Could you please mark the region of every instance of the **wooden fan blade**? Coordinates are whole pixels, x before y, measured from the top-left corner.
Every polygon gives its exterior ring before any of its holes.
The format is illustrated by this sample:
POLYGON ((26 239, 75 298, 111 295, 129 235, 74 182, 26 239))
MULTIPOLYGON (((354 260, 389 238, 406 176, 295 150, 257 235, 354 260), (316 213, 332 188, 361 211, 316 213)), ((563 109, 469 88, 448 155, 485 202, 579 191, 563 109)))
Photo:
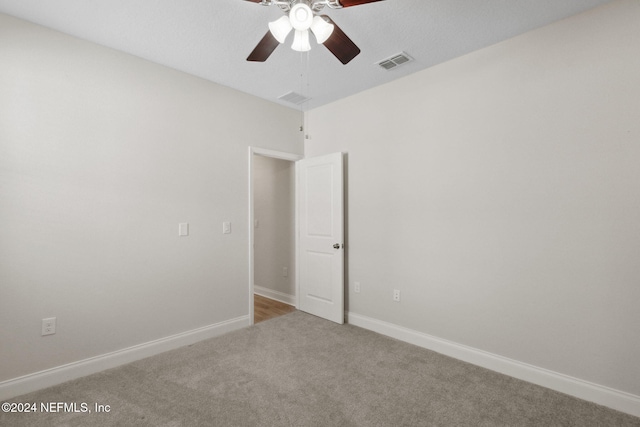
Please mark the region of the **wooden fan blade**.
POLYGON ((280 44, 271 33, 269 30, 247 58, 247 61, 264 62, 274 51, 278 46, 280 44))
POLYGON ((338 27, 332 19, 325 15, 320 16, 330 23, 334 25, 334 29, 330 37, 324 42, 324 46, 345 65, 357 56, 361 52, 357 45, 338 27))
POLYGON ((381 0, 339 0, 339 2, 344 8, 354 6, 370 3, 379 1, 383 1, 381 0))

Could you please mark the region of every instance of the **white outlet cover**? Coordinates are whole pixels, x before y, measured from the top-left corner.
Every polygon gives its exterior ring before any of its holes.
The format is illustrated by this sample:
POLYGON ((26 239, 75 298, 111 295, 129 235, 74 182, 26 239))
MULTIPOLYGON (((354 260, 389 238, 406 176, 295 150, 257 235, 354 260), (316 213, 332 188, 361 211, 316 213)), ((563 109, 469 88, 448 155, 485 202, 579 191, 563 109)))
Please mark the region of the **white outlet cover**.
POLYGON ((54 317, 50 318, 46 318, 42 319, 42 327, 41 334, 42 336, 55 334, 56 332, 56 319, 57 318, 54 317))
POLYGON ((189 234, 189 224, 187 223, 179 223, 179 236, 183 237, 184 236, 188 236, 189 234))

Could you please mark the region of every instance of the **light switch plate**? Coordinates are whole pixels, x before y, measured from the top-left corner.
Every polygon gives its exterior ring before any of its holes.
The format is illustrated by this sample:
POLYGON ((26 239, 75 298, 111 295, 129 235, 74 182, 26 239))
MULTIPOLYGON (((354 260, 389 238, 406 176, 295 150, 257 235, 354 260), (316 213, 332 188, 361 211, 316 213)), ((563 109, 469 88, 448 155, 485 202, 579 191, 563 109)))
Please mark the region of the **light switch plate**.
POLYGON ((231 222, 223 222, 223 234, 230 234, 231 232, 231 222))
POLYGON ((188 236, 189 234, 189 224, 187 223, 179 223, 179 236, 188 236))

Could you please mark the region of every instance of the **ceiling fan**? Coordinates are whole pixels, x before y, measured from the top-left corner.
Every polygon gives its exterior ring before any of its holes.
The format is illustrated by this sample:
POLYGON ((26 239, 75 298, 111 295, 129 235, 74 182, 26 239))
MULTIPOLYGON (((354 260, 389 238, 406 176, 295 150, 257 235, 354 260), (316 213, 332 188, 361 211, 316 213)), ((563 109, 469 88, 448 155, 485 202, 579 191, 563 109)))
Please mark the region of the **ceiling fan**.
POLYGON ((293 50, 302 52, 310 50, 309 35, 310 30, 319 44, 323 44, 334 56, 344 64, 348 63, 360 53, 360 49, 355 44, 335 23, 332 19, 325 15, 317 15, 326 6, 333 9, 337 9, 375 2, 383 0, 246 0, 266 6, 277 5, 287 14, 279 19, 269 23, 269 30, 248 57, 246 61, 264 62, 286 38, 290 32, 294 30, 293 50))

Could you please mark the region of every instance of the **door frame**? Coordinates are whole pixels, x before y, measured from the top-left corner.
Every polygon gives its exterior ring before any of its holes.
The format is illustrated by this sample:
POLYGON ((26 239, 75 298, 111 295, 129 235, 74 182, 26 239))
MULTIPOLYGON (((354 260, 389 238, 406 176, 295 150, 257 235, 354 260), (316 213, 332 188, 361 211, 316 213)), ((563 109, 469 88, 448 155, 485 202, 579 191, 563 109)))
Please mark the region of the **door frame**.
MULTIPOLYGON (((295 167, 295 162, 304 158, 303 155, 292 153, 273 150, 250 146, 248 150, 248 192, 249 196, 248 205, 248 230, 249 264, 249 310, 250 324, 254 325, 254 292, 255 274, 254 261, 255 257, 254 244, 254 236, 255 230, 254 225, 255 221, 254 214, 254 197, 253 174, 253 160, 254 156, 261 156, 293 162, 295 167)), ((297 234, 298 224, 297 197, 296 200, 296 208, 294 214, 295 221, 294 225, 296 234, 294 249, 294 254, 295 262, 297 265, 297 251, 298 247, 297 234)), ((295 300, 297 309, 299 305, 298 278, 298 269, 296 265, 295 271, 294 284, 296 291, 295 300)), ((297 191, 297 178, 295 184, 294 198, 297 191)))

